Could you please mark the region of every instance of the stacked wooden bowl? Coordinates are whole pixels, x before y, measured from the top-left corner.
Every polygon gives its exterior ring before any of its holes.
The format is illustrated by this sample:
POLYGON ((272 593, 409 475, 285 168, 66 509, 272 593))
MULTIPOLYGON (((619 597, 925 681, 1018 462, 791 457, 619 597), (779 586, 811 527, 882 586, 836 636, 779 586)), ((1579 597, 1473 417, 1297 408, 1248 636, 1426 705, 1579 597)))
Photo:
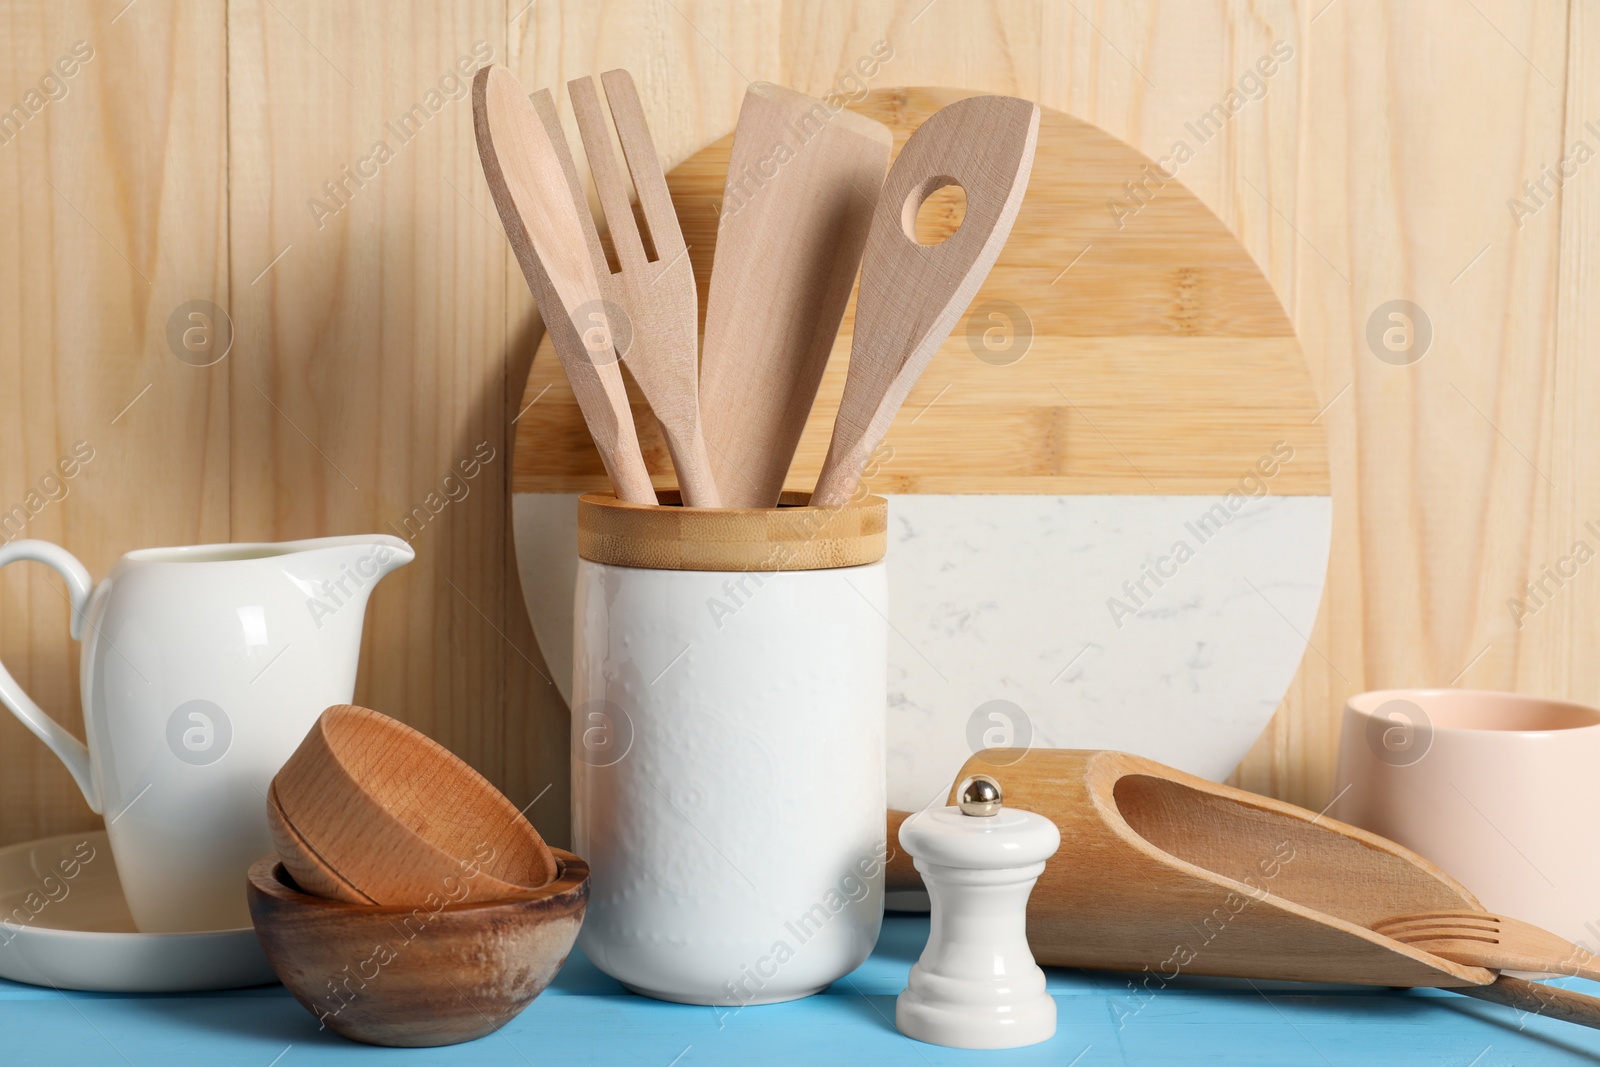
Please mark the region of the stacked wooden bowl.
POLYGON ((472 1040, 500 1028, 544 990, 566 959, 582 922, 588 895, 588 866, 575 855, 550 849, 518 809, 470 767, 428 737, 378 712, 348 705, 329 708, 272 782, 267 811, 277 853, 258 861, 249 872, 250 913, 271 963, 287 989, 328 1028, 357 1041, 390 1046, 434 1046, 472 1040))

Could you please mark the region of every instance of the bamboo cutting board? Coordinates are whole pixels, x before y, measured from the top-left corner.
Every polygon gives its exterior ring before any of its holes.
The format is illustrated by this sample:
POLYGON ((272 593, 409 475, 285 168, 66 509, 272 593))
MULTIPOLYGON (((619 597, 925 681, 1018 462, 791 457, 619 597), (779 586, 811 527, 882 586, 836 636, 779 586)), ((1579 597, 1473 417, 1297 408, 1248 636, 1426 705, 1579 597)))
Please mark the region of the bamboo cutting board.
MULTIPOLYGON (((1310 379, 1291 326, 1269 284, 1234 237, 1192 194, 1125 143, 1076 118, 1045 109, 1030 187, 1008 245, 972 305, 904 405, 865 479, 870 491, 890 496, 891 661, 889 715, 890 804, 915 809, 940 796, 972 750, 996 744, 1125 749, 1212 779, 1228 774, 1269 720, 1298 664, 1320 600, 1330 533, 1326 444, 1310 379)), ((577 495, 607 486, 570 390, 546 340, 529 374, 517 427, 512 489, 519 569, 536 635, 562 694, 569 693, 577 495)), ((684 161, 668 179, 704 301, 713 254, 731 136, 684 161)), ((854 316, 848 309, 785 488, 807 491, 816 481, 844 381, 854 316)), ((890 126, 898 149, 926 116, 968 93, 943 88, 874 91, 856 109, 890 126)), ((640 440, 658 488, 674 484, 663 440, 630 382, 640 440)), ((942 191, 918 215, 919 238, 936 239, 959 224, 959 203, 942 191)))

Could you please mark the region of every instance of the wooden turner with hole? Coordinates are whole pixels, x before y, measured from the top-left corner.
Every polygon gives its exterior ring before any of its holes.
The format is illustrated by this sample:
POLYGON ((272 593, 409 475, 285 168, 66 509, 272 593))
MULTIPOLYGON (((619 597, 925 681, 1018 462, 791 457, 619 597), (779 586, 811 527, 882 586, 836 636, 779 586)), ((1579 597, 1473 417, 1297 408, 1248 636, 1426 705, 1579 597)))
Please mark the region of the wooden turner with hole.
POLYGON ((849 369, 826 460, 810 502, 814 506, 840 506, 850 499, 869 460, 916 381, 966 309, 998 257, 1018 213, 1031 170, 1039 125, 1039 106, 1018 98, 982 95, 961 100, 941 109, 915 130, 889 170, 878 199, 863 259, 849 369), (955 232, 938 244, 921 245, 915 237, 916 214, 924 201, 935 191, 958 184, 966 197, 965 215, 955 232))
MULTIPOLYGON (((1000 781, 1005 803, 1052 818, 1062 833, 1063 847, 1046 865, 1029 901, 1027 925, 1029 945, 1040 964, 1140 972, 1169 980, 1180 974, 1415 987, 1437 987, 1600 1028, 1600 999, 1508 977, 1404 943, 1372 929, 1393 916, 1425 912, 1486 913, 1466 889, 1435 866, 1391 841, 1288 803, 1192 776, 1144 758, 1121 752, 1053 749, 987 749, 966 761, 955 782, 981 772, 1000 781)), ((903 867, 891 864, 888 889, 916 888, 903 867)), ((914 816, 891 812, 890 825, 914 816)))

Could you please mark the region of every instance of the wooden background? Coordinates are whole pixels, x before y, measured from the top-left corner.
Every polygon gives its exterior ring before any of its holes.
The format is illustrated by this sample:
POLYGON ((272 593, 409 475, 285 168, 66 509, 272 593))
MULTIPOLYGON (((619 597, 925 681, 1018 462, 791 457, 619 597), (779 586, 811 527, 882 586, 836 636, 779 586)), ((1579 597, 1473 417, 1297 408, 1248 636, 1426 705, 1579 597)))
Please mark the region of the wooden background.
MULTIPOLYGON (((507 516, 510 426, 540 328, 497 226, 474 152, 464 78, 452 100, 451 68, 480 41, 533 87, 621 65, 632 69, 669 166, 732 129, 747 79, 767 79, 821 95, 882 37, 895 51, 873 85, 949 85, 1021 95, 1085 118, 1159 158, 1280 39, 1296 54, 1179 173, 1260 262, 1296 324, 1326 413, 1337 515, 1328 589, 1307 657, 1277 717, 1235 776, 1240 783, 1320 808, 1331 796, 1338 708, 1360 689, 1428 683, 1513 688, 1600 702, 1600 566, 1582 565, 1519 621, 1507 603, 1572 549, 1600 516, 1600 300, 1594 299, 1600 164, 1572 162, 1565 185, 1531 197, 1521 188, 1583 141, 1600 150, 1600 9, 1587 0, 1168 0, 912 0, 908 3, 498 0, 319 2, 315 0, 7 0, 0 8, 0 110, 20 102, 79 40, 94 53, 0 148, 0 510, 22 501, 80 440, 95 457, 31 518, 26 534, 65 544, 98 576, 125 550, 148 545, 373 531, 407 514, 485 441, 497 458, 415 538, 419 559, 387 580, 372 598, 358 699, 428 731, 496 781, 555 840, 566 839, 566 722, 520 604, 507 516), (1392 298, 1417 302, 1433 324, 1432 348, 1413 366, 1380 362, 1365 341, 1369 315, 1392 298), (227 358, 203 368, 176 359, 166 337, 173 310, 196 299, 227 308, 235 335, 227 358), (335 201, 324 191, 381 139, 393 155, 335 201), (445 80, 438 106, 405 142, 385 128, 445 80)), ((58 580, 37 566, 0 574, 0 657, 37 700, 78 730, 76 659, 58 580)), ((0 842, 93 824, 65 769, 8 715, 0 719, 0 842)))

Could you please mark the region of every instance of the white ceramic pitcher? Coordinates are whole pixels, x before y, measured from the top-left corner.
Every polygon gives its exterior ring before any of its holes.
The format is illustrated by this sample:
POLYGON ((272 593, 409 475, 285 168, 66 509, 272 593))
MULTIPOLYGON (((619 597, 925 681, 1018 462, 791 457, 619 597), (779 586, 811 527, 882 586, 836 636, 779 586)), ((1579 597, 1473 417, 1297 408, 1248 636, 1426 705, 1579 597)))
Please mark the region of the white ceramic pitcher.
POLYGON ((232 544, 139 550, 124 555, 97 587, 74 556, 47 541, 22 540, 0 547, 0 566, 21 560, 45 563, 66 581, 72 607, 71 635, 83 642, 80 677, 88 746, 47 716, 0 665, 0 700, 65 763, 94 811, 103 813, 120 878, 135 924, 145 933, 248 927, 244 876, 250 863, 273 850, 265 815, 268 784, 326 707, 352 700, 364 612, 370 590, 385 574, 415 557, 410 545, 390 535, 357 535, 272 544, 232 544))

